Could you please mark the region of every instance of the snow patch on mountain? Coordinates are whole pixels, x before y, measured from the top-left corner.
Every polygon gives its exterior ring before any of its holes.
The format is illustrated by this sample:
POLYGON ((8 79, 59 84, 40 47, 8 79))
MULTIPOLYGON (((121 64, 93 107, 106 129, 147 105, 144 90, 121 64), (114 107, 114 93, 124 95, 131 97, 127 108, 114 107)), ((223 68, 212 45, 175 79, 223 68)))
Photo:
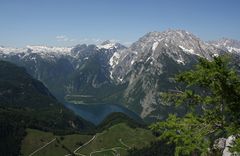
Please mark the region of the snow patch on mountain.
POLYGON ((227 46, 226 48, 227 48, 229 52, 235 52, 240 53, 240 48, 236 48, 227 46))
POLYGON ((155 50, 157 47, 159 43, 160 42, 155 42, 152 47, 152 51, 156 51, 155 50))
POLYGON ((216 47, 229 52, 234 53, 240 53, 240 41, 232 39, 223 38, 215 41, 209 41, 208 43, 216 47))
POLYGON ((26 48, 32 50, 32 52, 37 53, 55 53, 65 55, 65 54, 69 54, 72 48, 68 47, 55 47, 39 46, 32 46, 28 45, 27 47, 26 45, 26 48))
POLYGON ((178 64, 182 64, 185 65, 185 62, 182 56, 183 55, 179 55, 179 59, 176 60, 178 64))
POLYGON ((24 51, 26 50, 22 48, 18 48, 6 47, 0 46, 0 52, 3 54, 7 54, 7 55, 11 54, 15 53, 13 54, 19 53, 23 51, 24 51))
POLYGON ((193 49, 188 49, 180 45, 179 46, 183 51, 191 54, 200 56, 200 55, 196 53, 195 54, 193 49))
POLYGON ((126 47, 119 43, 113 42, 109 41, 111 40, 106 40, 108 41, 105 41, 99 45, 97 45, 97 48, 100 49, 106 49, 110 50, 117 49, 125 49, 126 47))
MULTIPOLYGON (((33 54, 37 54, 41 56, 42 57, 46 58, 50 58, 58 56, 58 57, 64 55, 70 55, 71 49, 73 48, 67 47, 56 47, 38 46, 31 46, 29 45, 24 48, 20 48, 4 47, 0 47, 0 54, 3 55, 16 55, 20 58, 24 58, 28 56, 29 55, 33 54)), ((36 58, 32 56, 28 58, 34 59, 36 58)))
POLYGON ((132 60, 131 63, 131 65, 133 65, 135 61, 136 60, 132 60))
POLYGON ((110 43, 108 44, 100 45, 96 46, 100 49, 110 49, 117 48, 116 44, 114 43, 110 43))
POLYGON ((109 63, 112 68, 116 67, 114 66, 117 65, 120 57, 120 54, 117 52, 115 52, 111 58, 110 57, 109 63))

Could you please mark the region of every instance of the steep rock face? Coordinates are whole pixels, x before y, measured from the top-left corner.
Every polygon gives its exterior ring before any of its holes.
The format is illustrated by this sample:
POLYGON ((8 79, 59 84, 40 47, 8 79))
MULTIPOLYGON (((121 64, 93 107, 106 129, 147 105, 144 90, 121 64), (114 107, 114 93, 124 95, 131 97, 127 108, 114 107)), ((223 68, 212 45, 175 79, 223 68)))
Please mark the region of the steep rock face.
MULTIPOLYGON (((128 85, 124 93, 124 101, 129 108, 139 113, 142 118, 157 118, 161 119, 165 118, 169 111, 176 111, 173 107, 165 105, 161 100, 160 96, 160 92, 170 89, 174 89, 174 85, 171 80, 174 75, 180 72, 190 68, 196 63, 198 57, 202 57, 210 59, 214 56, 220 55, 225 53, 225 51, 202 41, 191 33, 181 30, 169 30, 164 32, 152 32, 147 34, 134 43, 127 49, 115 52, 109 62, 111 66, 111 71, 110 71, 112 79, 118 84, 127 83, 128 85)), ((184 111, 177 111, 180 113, 184 111)))

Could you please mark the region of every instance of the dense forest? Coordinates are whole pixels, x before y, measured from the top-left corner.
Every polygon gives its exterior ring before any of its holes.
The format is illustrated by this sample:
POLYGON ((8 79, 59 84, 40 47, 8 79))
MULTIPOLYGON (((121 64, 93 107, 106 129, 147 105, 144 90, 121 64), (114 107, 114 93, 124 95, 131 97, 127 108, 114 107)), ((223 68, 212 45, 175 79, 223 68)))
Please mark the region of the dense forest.
POLYGON ((173 156, 175 151, 175 146, 172 144, 168 144, 166 143, 168 142, 164 141, 159 140, 159 141, 152 142, 149 146, 140 149, 134 148, 129 150, 128 152, 128 156, 173 156))

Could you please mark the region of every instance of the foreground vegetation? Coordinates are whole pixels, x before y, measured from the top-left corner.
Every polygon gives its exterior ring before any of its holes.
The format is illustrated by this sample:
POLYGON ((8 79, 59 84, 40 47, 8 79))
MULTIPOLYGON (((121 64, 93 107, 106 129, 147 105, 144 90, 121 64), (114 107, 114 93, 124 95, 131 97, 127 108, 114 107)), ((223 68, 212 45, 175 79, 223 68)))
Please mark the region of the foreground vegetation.
POLYGON ((162 95, 168 102, 180 105, 186 105, 188 109, 187 114, 183 117, 178 117, 173 114, 169 115, 169 118, 165 121, 157 123, 151 126, 152 129, 160 134, 160 140, 168 140, 169 143, 176 144, 175 155, 215 155, 220 151, 215 151, 214 144, 215 140, 222 137, 226 138, 232 135, 236 136, 236 140, 234 141, 232 150, 236 152, 240 152, 240 137, 239 139, 240 130, 240 78, 236 70, 231 65, 229 59, 225 56, 221 57, 215 57, 213 61, 209 61, 205 59, 201 59, 195 69, 182 73, 176 77, 176 81, 180 84, 178 89, 162 95))

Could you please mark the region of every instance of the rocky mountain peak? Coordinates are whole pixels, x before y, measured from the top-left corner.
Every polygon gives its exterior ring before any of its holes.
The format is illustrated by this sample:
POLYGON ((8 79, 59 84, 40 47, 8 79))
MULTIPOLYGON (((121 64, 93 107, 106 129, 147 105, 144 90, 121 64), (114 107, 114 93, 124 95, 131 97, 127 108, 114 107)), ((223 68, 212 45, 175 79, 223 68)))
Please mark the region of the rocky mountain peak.
POLYGON ((222 38, 216 41, 211 42, 214 43, 218 43, 220 45, 225 46, 229 46, 237 48, 240 48, 240 41, 232 39, 226 38, 222 38))
POLYGON ((113 43, 109 40, 107 40, 103 42, 102 41, 101 45, 105 45, 113 43))
POLYGON ((110 41, 111 40, 107 40, 101 43, 101 44, 97 46, 99 49, 113 49, 120 50, 118 49, 123 49, 127 48, 123 45, 119 43, 110 41))
MULTIPOLYGON (((126 74, 127 73, 126 69, 129 70, 131 69, 135 62, 150 62, 150 66, 160 66, 161 62, 157 61, 164 55, 166 55, 171 59, 180 64, 185 64, 189 60, 186 56, 203 57, 209 59, 211 59, 213 55, 219 54, 220 53, 217 48, 206 43, 191 33, 184 30, 174 30, 170 29, 162 32, 149 32, 134 43, 127 49, 120 51, 115 52, 109 62, 112 68, 118 68, 113 70, 113 74, 115 70, 119 72, 116 73, 126 74)), ((125 76, 117 76, 117 79, 121 79, 125 76)))
POLYGON ((159 43, 163 43, 166 45, 170 44, 180 46, 185 47, 188 49, 196 49, 196 46, 200 44, 204 44, 200 39, 191 33, 188 32, 184 30, 173 30, 171 29, 166 31, 160 32, 150 32, 145 35, 138 40, 137 42, 133 43, 134 44, 130 47, 134 50, 137 49, 141 51, 145 51, 151 48, 154 51, 159 43))

